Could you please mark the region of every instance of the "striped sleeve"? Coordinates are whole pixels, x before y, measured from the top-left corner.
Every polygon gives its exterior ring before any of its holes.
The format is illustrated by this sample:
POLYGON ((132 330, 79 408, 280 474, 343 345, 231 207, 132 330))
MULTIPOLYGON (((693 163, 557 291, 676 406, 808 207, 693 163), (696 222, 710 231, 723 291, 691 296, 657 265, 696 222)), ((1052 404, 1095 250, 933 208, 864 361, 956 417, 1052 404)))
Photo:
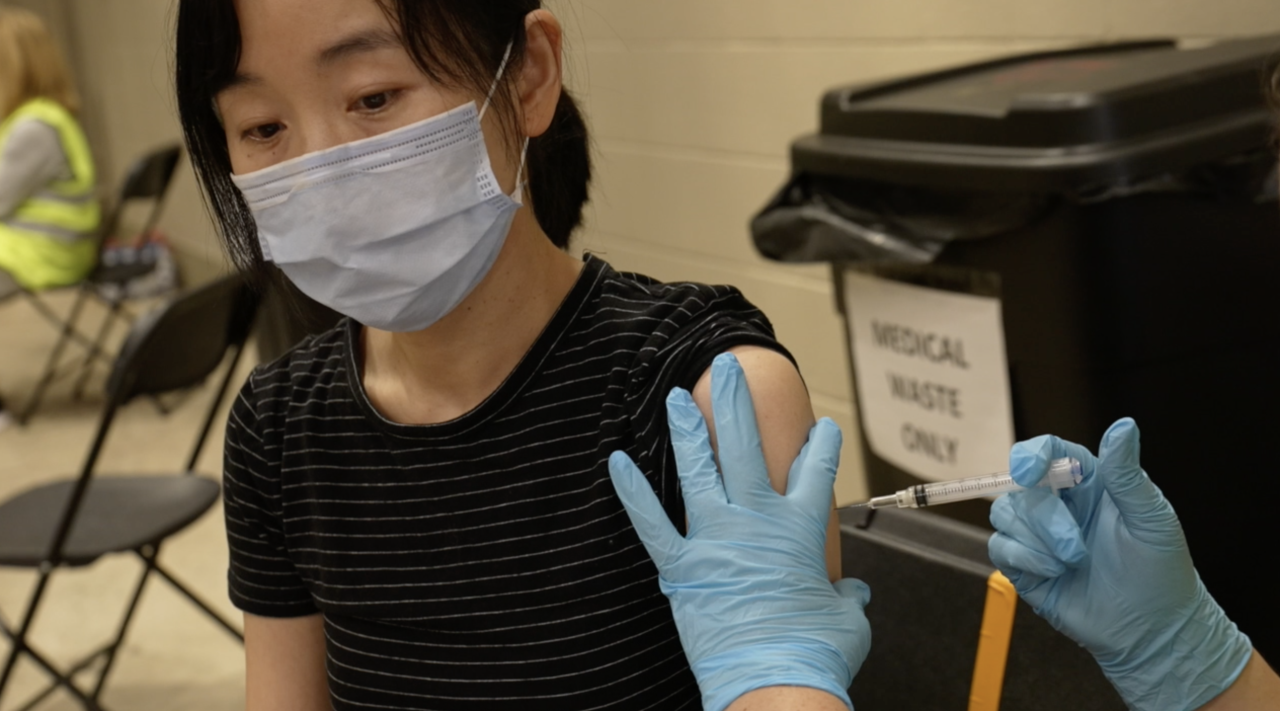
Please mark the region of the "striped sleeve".
POLYGON ((228 578, 230 599, 241 611, 263 617, 286 618, 312 615, 318 612, 310 593, 286 551, 282 526, 280 486, 279 446, 271 447, 264 437, 264 429, 254 406, 254 378, 249 379, 231 410, 226 430, 223 480, 225 516, 230 555, 228 578))
POLYGON ((643 364, 635 369, 628 394, 630 413, 638 444, 637 463, 643 471, 652 473, 654 486, 672 521, 683 530, 685 515, 667 423, 665 401, 672 389, 677 387, 691 391, 718 355, 737 347, 756 346, 776 351, 794 363, 794 357, 778 342, 768 319, 735 288, 722 286, 657 285, 649 287, 667 291, 665 304, 673 309, 655 331, 638 357, 643 364))
POLYGON ((777 341, 772 325, 764 314, 754 307, 735 287, 712 286, 684 296, 677 310, 684 318, 668 318, 649 341, 650 361, 647 372, 652 381, 641 386, 651 391, 662 403, 647 398, 640 401, 637 414, 644 415, 655 411, 665 424, 665 398, 672 388, 679 387, 691 391, 718 355, 737 347, 756 346, 776 351, 794 363, 794 357, 777 341))

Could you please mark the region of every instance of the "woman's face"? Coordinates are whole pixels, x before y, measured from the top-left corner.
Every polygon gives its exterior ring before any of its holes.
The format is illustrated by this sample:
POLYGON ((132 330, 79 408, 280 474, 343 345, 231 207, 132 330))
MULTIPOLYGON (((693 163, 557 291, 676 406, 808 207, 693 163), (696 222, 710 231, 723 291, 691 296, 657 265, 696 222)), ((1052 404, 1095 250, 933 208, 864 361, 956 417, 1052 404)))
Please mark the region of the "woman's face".
POLYGON ((373 0, 236 0, 243 48, 235 82, 217 95, 216 102, 224 127, 234 173, 246 174, 295 157, 386 132, 432 117, 481 97, 442 88, 426 77, 399 42, 392 22, 373 0))

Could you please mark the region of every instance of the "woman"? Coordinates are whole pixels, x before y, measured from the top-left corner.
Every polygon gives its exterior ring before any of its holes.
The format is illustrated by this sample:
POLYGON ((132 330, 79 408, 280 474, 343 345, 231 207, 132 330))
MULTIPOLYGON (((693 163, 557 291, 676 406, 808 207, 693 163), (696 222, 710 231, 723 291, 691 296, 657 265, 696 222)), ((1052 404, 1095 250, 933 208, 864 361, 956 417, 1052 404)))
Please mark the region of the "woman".
POLYGON ((660 283, 564 252, 587 199, 590 167, 587 128, 561 82, 561 27, 537 0, 182 0, 178 14, 176 80, 179 107, 193 162, 233 258, 248 271, 273 261, 305 294, 351 318, 254 373, 234 407, 227 430, 225 484, 232 600, 245 612, 248 709, 379 708, 698 708, 699 693, 653 567, 609 481, 608 455, 622 449, 642 468, 673 521, 685 519, 662 402, 673 387, 684 387, 710 417, 710 363, 721 352, 736 353, 760 409, 761 443, 772 485, 780 490, 815 421, 802 380, 765 317, 732 288, 660 283))
MULTIPOLYGON (((97 250, 95 237, 99 224, 99 209, 95 197, 95 170, 88 143, 75 117, 79 104, 67 66, 49 32, 37 16, 28 11, 0 6, 0 301, 24 289, 37 290, 72 284, 82 280, 94 266, 97 250)), ((0 401, 0 430, 8 421, 0 401)))

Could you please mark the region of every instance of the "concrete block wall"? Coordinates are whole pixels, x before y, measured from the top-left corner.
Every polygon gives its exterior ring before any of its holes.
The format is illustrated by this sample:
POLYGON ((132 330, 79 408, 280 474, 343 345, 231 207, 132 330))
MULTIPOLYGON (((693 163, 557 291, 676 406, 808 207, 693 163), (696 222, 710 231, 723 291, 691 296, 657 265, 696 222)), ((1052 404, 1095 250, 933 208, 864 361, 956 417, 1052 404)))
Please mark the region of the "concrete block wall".
MULTIPOLYGON (((567 28, 569 85, 583 98, 595 138, 598 172, 588 225, 574 246, 600 254, 618 267, 664 278, 735 284, 772 317, 782 340, 799 359, 819 416, 833 416, 845 430, 847 444, 837 498, 847 503, 865 494, 855 417, 841 327, 834 308, 828 272, 822 267, 785 267, 762 261, 748 242, 747 221, 786 179, 789 141, 816 128, 818 99, 827 88, 1041 48, 1133 38, 1170 36, 1197 41, 1280 31, 1280 8, 1261 0, 547 0, 567 28)), ((130 162, 146 150, 181 139, 171 92, 171 29, 175 0, 8 0, 43 12, 69 44, 86 100, 86 121, 108 188, 118 185, 130 162)), ((183 165, 160 227, 172 237, 187 277, 198 280, 226 266, 188 166, 183 165)))
POLYGON ((1280 32, 1280 7, 1261 0, 767 0, 549 0, 548 5, 567 27, 569 85, 583 98, 595 138, 598 173, 588 226, 577 243, 621 267, 664 279, 736 284, 771 317, 783 342, 797 355, 818 415, 835 418, 847 435, 837 499, 848 504, 866 495, 843 333, 826 268, 782 266, 761 259, 750 244, 747 223, 788 177, 788 147, 793 138, 816 129, 819 98, 827 88, 1038 49, 1124 39, 1166 37, 1195 41, 1280 32))

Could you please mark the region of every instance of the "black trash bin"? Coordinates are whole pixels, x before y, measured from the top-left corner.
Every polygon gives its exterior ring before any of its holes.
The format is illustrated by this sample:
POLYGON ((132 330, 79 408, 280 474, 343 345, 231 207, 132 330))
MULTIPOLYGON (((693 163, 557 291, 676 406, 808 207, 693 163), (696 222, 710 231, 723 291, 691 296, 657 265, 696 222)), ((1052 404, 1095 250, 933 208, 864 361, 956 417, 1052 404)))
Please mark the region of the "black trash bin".
MULTIPOLYGON (((1274 621, 1274 589, 1249 571, 1266 570, 1277 560, 1269 546, 1280 534, 1272 499, 1280 490, 1280 468, 1270 447, 1280 436, 1280 211, 1277 207, 1272 115, 1265 98, 1269 60, 1280 48, 1280 35, 1191 48, 1155 41, 1024 55, 875 85, 831 90, 822 101, 821 131, 792 145, 793 179, 751 225, 756 245, 765 256, 782 261, 831 261, 839 293, 847 270, 861 270, 892 281, 1000 297, 1014 431, 1019 439, 1050 432, 1095 448, 1106 428, 1119 417, 1133 416, 1142 428, 1144 466, 1179 511, 1199 570, 1210 591, 1272 661, 1280 657, 1280 625, 1274 621)), ((886 494, 921 481, 869 449, 862 440, 872 493, 886 494)), ((935 511, 985 524, 987 504, 941 506, 935 511)))

